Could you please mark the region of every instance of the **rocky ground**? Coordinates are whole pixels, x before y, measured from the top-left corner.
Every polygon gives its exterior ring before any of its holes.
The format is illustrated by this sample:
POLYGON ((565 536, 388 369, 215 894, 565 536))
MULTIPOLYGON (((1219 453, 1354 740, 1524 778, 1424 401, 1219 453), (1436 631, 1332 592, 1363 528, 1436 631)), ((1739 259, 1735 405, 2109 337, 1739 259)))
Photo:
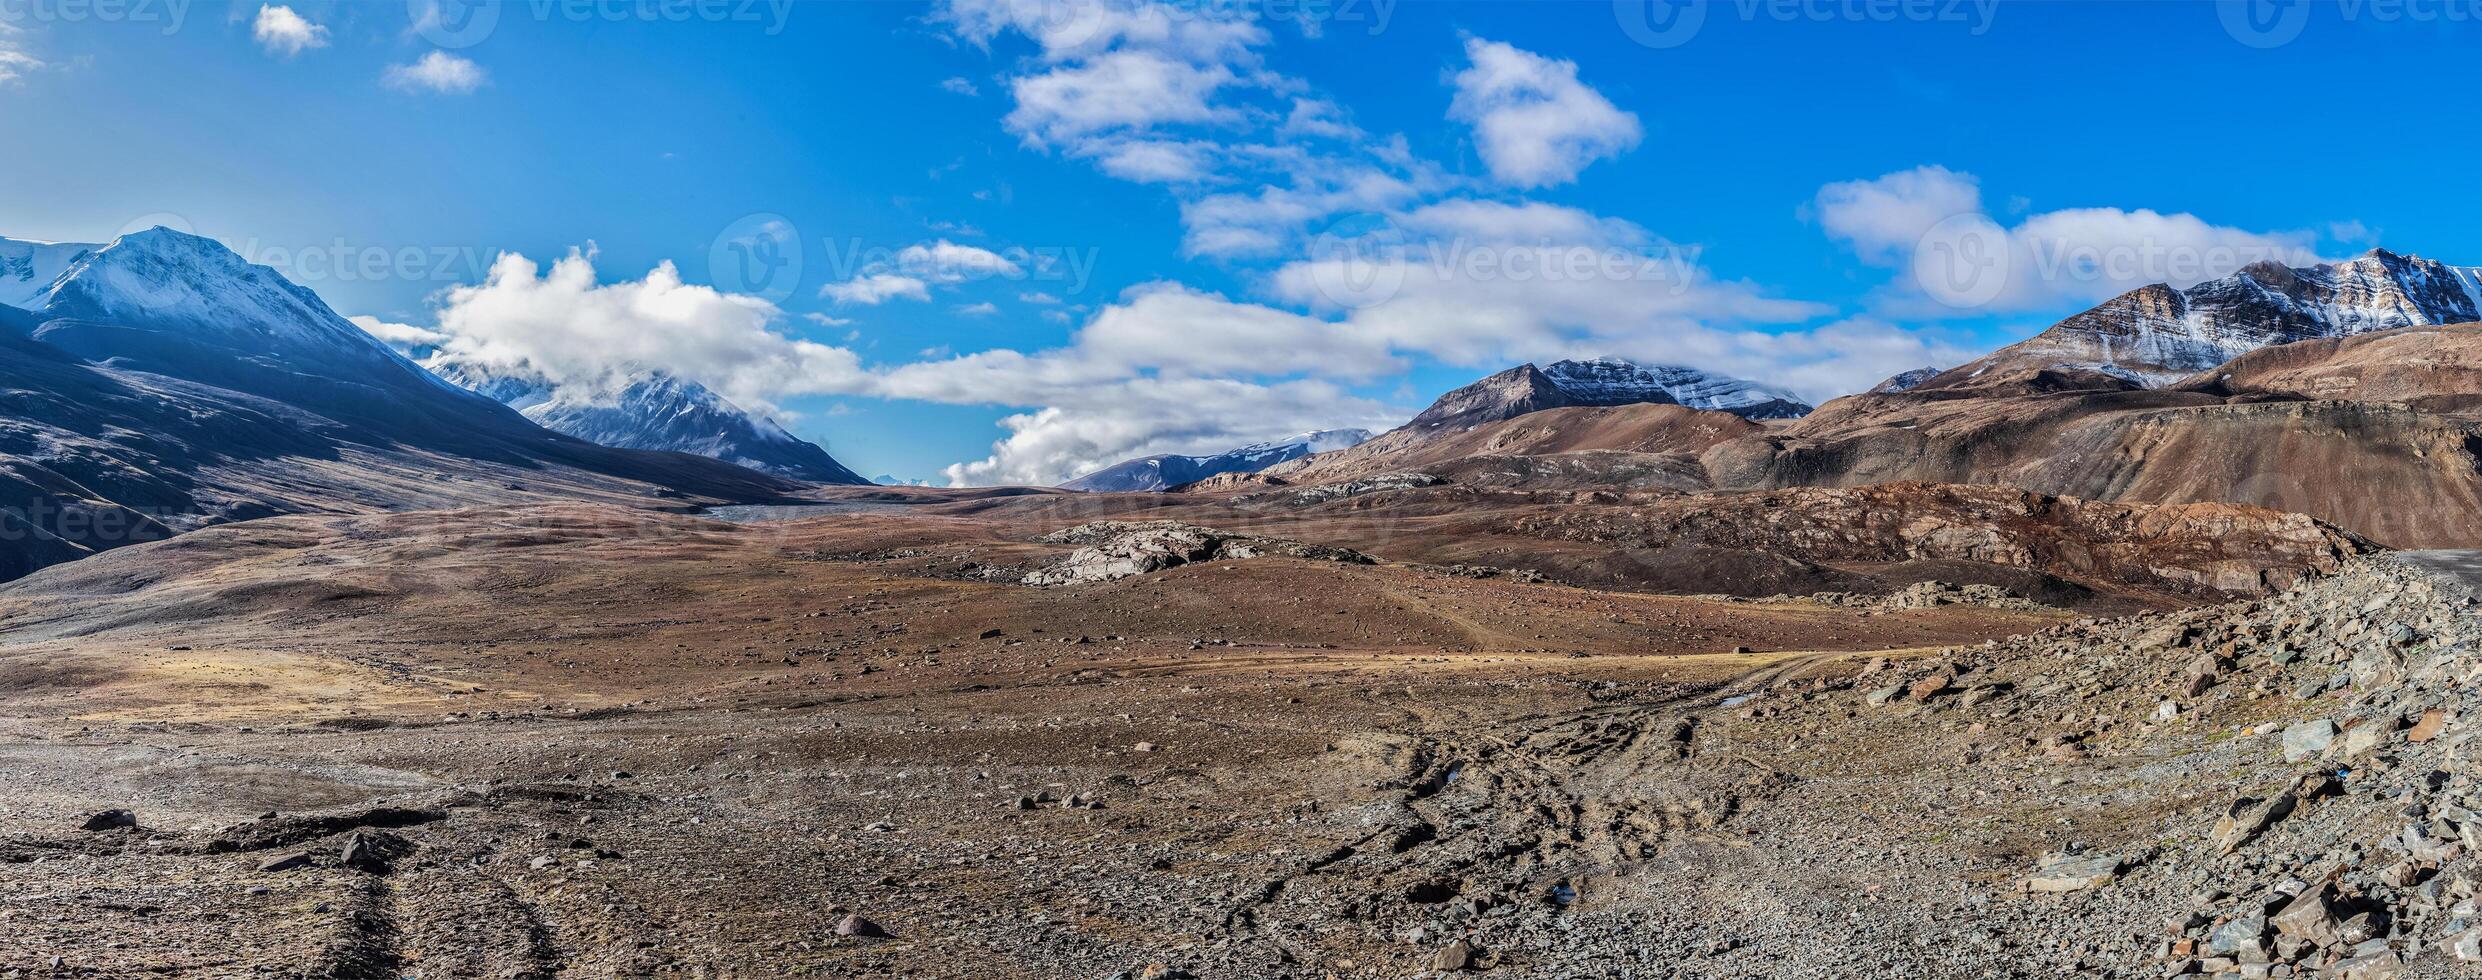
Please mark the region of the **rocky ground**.
POLYGON ((2264 598, 2095 620, 1967 589, 1761 602, 1612 592, 1192 526, 1006 527, 962 514, 860 514, 742 526, 588 508, 252 522, 64 565, 0 591, 0 976, 540 977, 661 976, 1693 976, 2447 976, 2476 969, 2473 746, 2476 607, 2436 572, 2369 557, 2264 598))

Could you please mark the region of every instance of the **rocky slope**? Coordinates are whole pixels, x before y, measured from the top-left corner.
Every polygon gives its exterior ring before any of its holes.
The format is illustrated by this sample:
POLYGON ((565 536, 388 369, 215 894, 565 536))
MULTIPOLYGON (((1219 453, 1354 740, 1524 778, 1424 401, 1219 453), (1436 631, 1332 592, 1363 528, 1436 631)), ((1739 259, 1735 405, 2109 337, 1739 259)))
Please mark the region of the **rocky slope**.
POLYGON ((2306 513, 2396 547, 2482 546, 2482 422, 2461 413, 2482 391, 2462 365, 2482 352, 2482 329, 2412 329, 2268 348, 2179 384, 2148 390, 2105 375, 2043 372, 2006 384, 1844 397, 1786 428, 1712 449, 1700 461, 1712 486, 1854 486, 1893 480, 2004 484, 2067 496, 2135 502, 2222 501, 2306 513))
POLYGON ((824 448, 794 436, 771 418, 749 412, 701 384, 661 371, 646 371, 615 382, 618 389, 610 392, 556 386, 539 373, 528 371, 493 371, 435 352, 421 362, 426 369, 458 385, 505 404, 544 428, 612 448, 687 453, 716 459, 779 476, 816 483, 847 485, 871 483, 833 458, 824 448))
POLYGON ((1603 357, 1580 361, 1561 360, 1541 369, 1550 382, 1573 397, 1576 405, 1611 405, 1671 401, 1689 408, 1722 411, 1753 419, 1796 418, 1812 409, 1791 394, 1753 382, 1695 368, 1676 365, 1640 365, 1619 358, 1603 357), (1659 390, 1666 399, 1652 397, 1659 390))
MULTIPOLYGON (((1607 408, 1555 408, 1526 413, 1512 418, 1439 433, 1424 439, 1409 439, 1394 433, 1346 450, 1324 454, 1262 471, 1269 480, 1304 485, 1349 481, 1392 472, 1421 471, 1447 478, 1488 484, 1537 487, 1602 486, 1615 488, 1652 485, 1695 490, 1705 485, 1704 475, 1694 464, 1696 455, 1719 444, 1765 432, 1762 425, 1731 413, 1699 410, 1668 403, 1646 403, 1607 408)), ((1202 485, 1207 490, 1253 485, 1254 480, 1234 479, 1202 485)))
POLYGON ((397 510, 575 497, 609 501, 723 502, 773 499, 794 485, 748 470, 690 456, 614 450, 544 431, 510 410, 437 379, 333 314, 316 296, 204 239, 159 229, 81 250, 25 307, 0 306, 0 388, 9 404, 0 426, 0 508, 26 529, 0 551, 0 574, 14 575, 63 560, 212 523, 290 512, 397 510))
POLYGON ((2254 264, 2233 275, 2181 289, 2159 284, 2143 287, 2059 323, 2035 337, 1924 381, 1923 388, 1969 387, 2057 368, 2098 371, 2150 386, 2168 385, 2262 347, 2404 327, 2482 321, 2482 271, 2376 249, 2350 261, 2292 269, 2271 261, 2254 264))
POLYGON ((1124 492, 1159 491, 1230 473, 1249 473, 1308 456, 1350 448, 1368 441, 1373 435, 1365 429, 1311 431, 1290 438, 1246 446, 1218 454, 1206 455, 1162 454, 1124 461, 1082 476, 1061 485, 1061 489, 1088 492, 1124 492))

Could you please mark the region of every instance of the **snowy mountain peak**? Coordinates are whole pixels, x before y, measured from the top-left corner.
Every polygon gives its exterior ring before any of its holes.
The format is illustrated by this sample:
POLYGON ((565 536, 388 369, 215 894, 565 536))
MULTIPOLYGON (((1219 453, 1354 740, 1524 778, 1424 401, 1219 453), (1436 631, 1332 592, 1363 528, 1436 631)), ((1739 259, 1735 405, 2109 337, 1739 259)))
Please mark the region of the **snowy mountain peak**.
POLYGON ((2139 288, 2063 321, 2032 338, 1941 376, 1931 387, 1945 387, 2054 367, 2101 372, 2149 386, 2164 386, 2262 347, 2319 338, 2336 338, 2401 327, 2482 321, 2482 268, 2452 266, 2415 256, 2374 249, 2352 260, 2298 267, 2260 261, 2229 276, 2182 289, 2160 284, 2139 288))
POLYGON ((251 263, 216 240, 159 227, 124 235, 102 246, 52 245, 53 250, 76 250, 52 281, 26 299, 24 306, 48 318, 108 322, 124 326, 177 330, 191 340, 216 343, 246 354, 281 353, 291 356, 391 356, 387 348, 335 314, 313 291, 296 285, 272 268, 251 263))
POLYGON ((1868 391, 1872 394, 1890 394, 1908 392, 1941 373, 1939 368, 1926 366, 1902 372, 1883 381, 1868 391))
POLYGON ((783 476, 820 483, 861 484, 869 482, 837 462, 823 448, 794 436, 770 417, 745 410, 702 384, 667 372, 650 370, 595 385, 559 385, 532 368, 495 369, 462 361, 447 352, 433 352, 423 364, 443 379, 506 405, 545 428, 609 447, 692 453, 783 476))
POLYGON ((1158 455, 1123 461, 1060 485, 1062 489, 1087 492, 1137 492, 1160 491, 1226 473, 1256 472, 1280 463, 1319 453, 1349 448, 1373 438, 1368 429, 1314 430, 1283 439, 1253 444, 1215 455, 1158 455))
POLYGON ((1684 365, 1641 365, 1617 357, 1599 357, 1587 360, 1561 360, 1541 369, 1554 384, 1594 404, 1614 404, 1652 400, 1643 396, 1658 390, 1672 401, 1693 408, 1731 412, 1753 418, 1791 418, 1807 414, 1812 408, 1787 391, 1684 365))
POLYGON ((27 309, 40 305, 40 298, 47 294, 56 280, 72 265, 100 246, 82 243, 62 243, 0 238, 0 304, 27 309))

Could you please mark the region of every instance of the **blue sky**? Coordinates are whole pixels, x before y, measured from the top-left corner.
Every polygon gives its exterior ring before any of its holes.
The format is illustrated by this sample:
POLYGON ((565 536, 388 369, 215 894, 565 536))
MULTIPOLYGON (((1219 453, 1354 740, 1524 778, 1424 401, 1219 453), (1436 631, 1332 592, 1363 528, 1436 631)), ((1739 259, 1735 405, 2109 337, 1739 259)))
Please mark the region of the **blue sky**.
POLYGON ((169 223, 213 236, 315 288, 336 307, 586 386, 639 366, 669 367, 765 407, 863 473, 960 482, 1047 481, 1138 452, 1211 450, 1301 429, 1398 421, 1444 389, 1520 360, 1606 352, 1713 367, 1822 399, 1919 363, 1960 361, 2138 284, 2222 274, 2253 258, 2343 258, 2376 246, 2482 265, 2482 12, 2465 0, 2400 5, 1714 3, 1697 5, 1614 3, 1078 3, 1071 0, 959 0, 947 4, 511 2, 472 20, 460 1, 241 4, 0 0, 0 127, 18 136, 0 166, 0 235, 99 241, 135 224, 169 223), (2003 255, 1939 286, 1955 255, 2003 255))

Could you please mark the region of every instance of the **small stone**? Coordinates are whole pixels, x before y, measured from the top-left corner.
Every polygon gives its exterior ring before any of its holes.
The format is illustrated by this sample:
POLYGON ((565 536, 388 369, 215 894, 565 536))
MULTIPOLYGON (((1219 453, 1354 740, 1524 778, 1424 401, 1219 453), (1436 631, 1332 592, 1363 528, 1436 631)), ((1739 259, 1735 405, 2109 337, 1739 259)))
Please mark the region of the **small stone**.
POLYGON ((102 831, 137 827, 137 819, 131 811, 124 809, 106 809, 90 815, 83 820, 81 828, 87 831, 102 831))
POLYGON ((2406 736, 2408 742, 2414 744, 2424 744, 2438 737, 2445 727, 2446 715, 2442 709, 2431 709, 2424 712, 2406 736))
POLYGON ((1150 753, 1158 751, 1159 747, 1155 743, 1149 742, 1138 742, 1133 747, 1133 751, 1141 753, 1150 753))
POLYGON ((2027 890, 2039 893, 2062 893, 2098 888, 2110 883, 2117 877, 2121 862, 2117 858, 2105 855, 2078 856, 2054 853, 2038 860, 2037 871, 2026 883, 2027 890))
POLYGON ((262 863, 257 870, 263 873, 274 873, 288 871, 312 866, 314 862, 310 854, 303 852, 296 852, 272 858, 262 863))
POLYGON ((856 913, 848 913, 834 926, 834 934, 841 937, 884 938, 889 934, 880 926, 856 913))
POLYGON ((1468 969, 1473 963, 1475 951, 1472 945, 1466 941, 1461 939, 1451 943, 1437 951, 1432 960, 1432 969, 1447 972, 1462 971, 1468 969))
POLYGON ((2291 763, 2299 763, 2323 755, 2337 736, 2336 724, 2327 718, 2298 723, 2286 729, 2280 738, 2285 760, 2291 763))
MULTIPOLYGON (((2268 923, 2262 913, 2233 919, 2209 932, 2207 950, 2213 957, 2226 959, 2227 963, 2244 954, 2253 954, 2263 959, 2268 949, 2264 936, 2268 923)), ((2209 968, 2208 972, 2219 972, 2209 968)))
POLYGON ((1943 672, 1916 681, 1907 687, 1906 694, 1912 701, 1927 701, 1948 689, 1955 679, 1953 675, 1943 672))
POLYGON ((2323 886, 2292 900, 2270 922, 2281 935, 2309 941, 2323 947, 2337 944, 2341 939, 2341 925, 2334 916, 2333 900, 2335 892, 2332 886, 2323 886))

